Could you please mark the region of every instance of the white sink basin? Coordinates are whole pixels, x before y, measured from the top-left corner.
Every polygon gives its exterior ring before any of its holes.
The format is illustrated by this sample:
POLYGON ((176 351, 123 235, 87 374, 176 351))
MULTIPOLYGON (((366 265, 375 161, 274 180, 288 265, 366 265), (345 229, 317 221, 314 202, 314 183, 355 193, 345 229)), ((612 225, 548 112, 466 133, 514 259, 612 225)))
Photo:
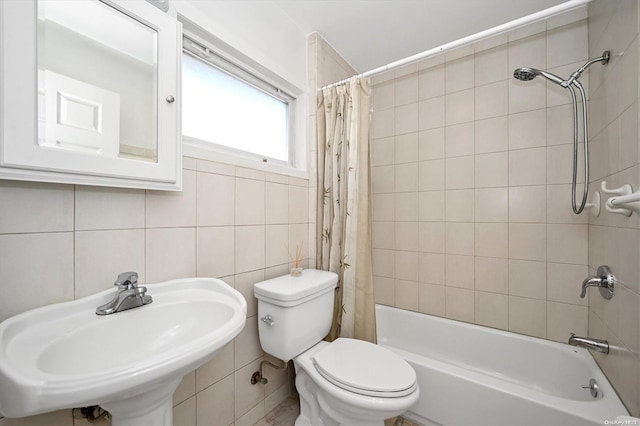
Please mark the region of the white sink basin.
POLYGON ((171 425, 171 396, 183 376, 204 363, 241 332, 246 320, 246 303, 241 294, 220 280, 209 278, 191 278, 146 285, 148 294, 154 298, 152 304, 104 316, 95 315, 96 307, 110 301, 118 290, 110 290, 70 302, 52 305, 28 311, 0 323, 0 412, 8 417, 22 417, 65 408, 99 405, 112 413, 114 425, 171 425))

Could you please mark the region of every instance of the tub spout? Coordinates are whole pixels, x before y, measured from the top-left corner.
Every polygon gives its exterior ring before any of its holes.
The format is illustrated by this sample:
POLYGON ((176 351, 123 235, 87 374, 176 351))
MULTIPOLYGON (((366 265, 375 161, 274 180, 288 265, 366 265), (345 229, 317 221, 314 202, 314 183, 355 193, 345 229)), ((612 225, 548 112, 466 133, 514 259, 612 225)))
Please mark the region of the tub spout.
POLYGON ((588 337, 579 337, 574 335, 576 334, 572 333, 567 343, 572 346, 578 346, 583 347, 607 354, 609 353, 609 344, 607 340, 587 338, 588 337))

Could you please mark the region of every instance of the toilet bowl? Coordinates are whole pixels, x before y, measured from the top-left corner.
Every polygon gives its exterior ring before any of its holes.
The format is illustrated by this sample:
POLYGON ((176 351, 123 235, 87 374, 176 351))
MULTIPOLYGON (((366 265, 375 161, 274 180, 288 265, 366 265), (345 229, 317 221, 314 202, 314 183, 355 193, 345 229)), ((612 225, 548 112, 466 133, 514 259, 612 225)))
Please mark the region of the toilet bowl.
POLYGON ((417 401, 419 393, 416 375, 411 366, 399 356, 385 348, 368 342, 341 337, 333 342, 322 341, 331 326, 334 294, 338 278, 335 273, 315 270, 304 270, 302 277, 283 276, 254 285, 254 293, 258 301, 259 333, 261 345, 266 353, 286 361, 293 359, 296 372, 296 387, 300 396, 301 413, 296 422, 296 426, 373 425, 383 425, 385 420, 403 413, 417 401))

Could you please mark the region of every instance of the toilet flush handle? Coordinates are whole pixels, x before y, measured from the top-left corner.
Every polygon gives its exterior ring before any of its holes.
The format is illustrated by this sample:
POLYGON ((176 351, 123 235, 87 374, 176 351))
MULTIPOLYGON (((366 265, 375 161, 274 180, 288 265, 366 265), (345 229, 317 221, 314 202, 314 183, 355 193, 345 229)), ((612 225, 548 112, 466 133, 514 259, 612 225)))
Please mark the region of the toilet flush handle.
POLYGON ((275 323, 275 322, 271 316, 272 315, 267 315, 265 316, 260 318, 261 321, 265 323, 269 326, 273 326, 275 323))

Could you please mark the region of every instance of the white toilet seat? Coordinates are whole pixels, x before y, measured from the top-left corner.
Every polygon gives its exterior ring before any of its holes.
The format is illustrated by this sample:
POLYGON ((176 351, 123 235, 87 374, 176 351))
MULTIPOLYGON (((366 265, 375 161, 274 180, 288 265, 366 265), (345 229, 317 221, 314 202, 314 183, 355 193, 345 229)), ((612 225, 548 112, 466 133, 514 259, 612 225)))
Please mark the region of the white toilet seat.
POLYGON ((396 398, 409 395, 415 391, 417 386, 417 380, 415 372, 407 362, 396 354, 386 348, 364 341, 346 338, 340 338, 320 349, 313 357, 313 363, 318 373, 325 379, 337 386, 347 391, 366 396, 381 398, 396 398))

